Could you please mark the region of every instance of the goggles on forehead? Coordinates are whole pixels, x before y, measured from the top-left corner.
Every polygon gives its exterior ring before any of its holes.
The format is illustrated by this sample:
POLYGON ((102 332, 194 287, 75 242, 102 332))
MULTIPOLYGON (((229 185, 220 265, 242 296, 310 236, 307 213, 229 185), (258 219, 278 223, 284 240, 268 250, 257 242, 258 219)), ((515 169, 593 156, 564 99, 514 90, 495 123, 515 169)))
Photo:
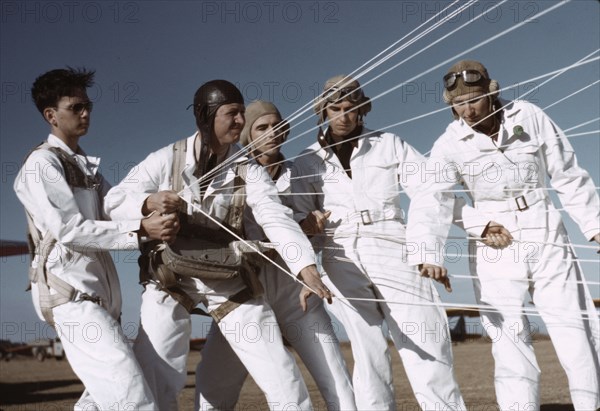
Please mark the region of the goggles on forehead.
POLYGON ((326 101, 330 103, 334 103, 338 102, 342 100, 347 100, 354 104, 361 103, 365 98, 364 94, 361 88, 339 88, 335 86, 328 90, 324 93, 323 97, 326 101))
POLYGON ((468 85, 473 84, 478 82, 482 79, 482 75, 479 71, 475 70, 467 69, 469 70, 464 70, 460 72, 450 73, 446 74, 443 78, 445 88, 450 89, 456 85, 456 81, 458 77, 462 77, 464 84, 468 85))

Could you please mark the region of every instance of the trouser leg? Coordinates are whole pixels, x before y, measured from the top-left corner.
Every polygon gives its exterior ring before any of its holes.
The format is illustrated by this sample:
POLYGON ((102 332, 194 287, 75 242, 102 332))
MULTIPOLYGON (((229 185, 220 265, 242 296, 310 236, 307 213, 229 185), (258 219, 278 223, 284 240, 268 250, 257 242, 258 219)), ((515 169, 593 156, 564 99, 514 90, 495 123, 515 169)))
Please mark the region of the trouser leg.
POLYGON ((346 364, 341 352, 338 340, 333 330, 330 318, 321 305, 319 312, 308 312, 295 323, 294 327, 290 327, 290 322, 281 324, 285 331, 285 336, 302 360, 315 381, 327 405, 329 411, 343 410, 348 411, 356 410, 353 387, 346 364), (295 332, 302 330, 301 336, 295 332))
POLYGON ((191 334, 191 328, 190 315, 184 307, 166 293, 158 289, 153 283, 147 284, 142 296, 141 321, 139 332, 134 344, 134 350, 146 378, 153 392, 160 410, 163 411, 178 410, 178 393, 184 388, 187 375, 187 359, 189 352, 189 342, 191 334))
MULTIPOLYGON (((396 410, 391 359, 387 337, 383 332, 383 315, 377 302, 369 301, 346 300, 342 298, 335 298, 331 310, 337 318, 341 321, 350 340, 354 359, 353 382, 357 410, 396 410)), ((328 274, 328 285, 333 293, 338 297, 375 299, 375 295, 370 281, 355 264, 330 256, 331 261, 323 260, 328 274)), ((338 255, 343 257, 344 253, 339 251, 338 255)))
MULTIPOLYGON (((535 355, 531 339, 532 329, 526 316, 515 315, 515 311, 503 309, 496 311, 490 306, 491 312, 481 313, 481 320, 484 331, 492 341, 492 352, 495 366, 494 379, 497 401, 501 410, 524 410, 528 411, 539 410, 540 404, 540 393, 539 389, 540 371, 535 355)), ((520 308, 513 306, 516 310, 520 308)))
MULTIPOLYGON (((600 405, 600 397, 599 378, 600 370, 598 358, 600 354, 597 347, 598 335, 598 315, 573 252, 569 246, 545 245, 541 251, 541 256, 533 274, 534 283, 533 298, 536 307, 543 318, 561 364, 567 375, 571 396, 575 410, 596 410, 600 405)), ((555 244, 561 241, 560 237, 551 240, 555 244)))
POLYGON ((306 386, 293 357, 284 346, 281 334, 274 313, 261 297, 249 301, 236 308, 220 321, 218 325, 221 332, 257 384, 265 394, 270 409, 277 410, 289 409, 312 410, 312 406, 306 386))
POLYGON ((195 411, 201 411, 217 410, 226 411, 234 410, 248 372, 223 335, 219 330, 217 324, 213 322, 207 336, 207 340, 201 352, 202 358, 196 368, 196 390, 195 411))
POLYGON ((385 302, 381 306, 392 337, 400 355, 408 378, 418 403, 425 410, 449 409, 465 410, 466 408, 454 375, 451 343, 447 318, 438 294, 431 279, 421 277, 414 267, 407 265, 403 239, 404 229, 402 225, 392 221, 375 224, 375 232, 371 236, 367 231, 357 239, 357 255, 361 265, 374 283, 377 297, 385 302))
POLYGON ((53 312, 58 336, 61 340, 65 353, 74 372, 80 378, 89 394, 82 397, 88 404, 88 408, 92 406, 98 409, 121 409, 154 410, 158 409, 149 386, 119 324, 103 307, 88 301, 70 302, 54 308, 53 312), (89 403, 90 396, 93 400, 93 405, 89 403))
POLYGON ((273 266, 268 266, 263 269, 261 276, 269 303, 275 313, 282 334, 296 351, 314 379, 327 405, 328 411, 342 410, 347 411, 356 410, 351 380, 330 318, 324 307, 323 301, 313 296, 308 300, 306 312, 302 311, 297 298, 303 286, 273 266))
POLYGON ((390 292, 384 287, 379 288, 382 299, 395 302, 383 307, 389 329, 395 345, 398 350, 408 378, 418 403, 424 410, 434 410, 439 408, 453 410, 465 410, 466 408, 454 375, 452 351, 445 313, 440 311, 439 307, 404 304, 395 292, 390 292))
POLYGON ((539 391, 540 370, 535 355, 531 339, 532 328, 527 317, 522 313, 529 287, 527 266, 521 261, 519 243, 503 250, 495 250, 481 245, 477 246, 477 256, 476 265, 472 267, 472 273, 477 277, 474 281, 475 292, 478 303, 489 305, 489 309, 482 309, 480 312, 483 329, 492 341, 492 351, 495 367, 494 379, 497 401, 501 410, 540 410, 539 391))

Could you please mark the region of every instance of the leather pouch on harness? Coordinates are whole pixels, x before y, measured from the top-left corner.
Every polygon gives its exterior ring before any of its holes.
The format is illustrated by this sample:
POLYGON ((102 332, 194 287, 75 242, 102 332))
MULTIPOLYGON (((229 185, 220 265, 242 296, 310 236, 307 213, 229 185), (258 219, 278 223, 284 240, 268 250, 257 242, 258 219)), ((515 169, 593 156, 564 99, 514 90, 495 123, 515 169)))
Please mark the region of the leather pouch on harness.
POLYGON ((178 237, 173 244, 165 244, 164 249, 161 254, 161 262, 174 272, 182 276, 197 278, 203 280, 225 280, 238 277, 242 268, 244 256, 237 253, 232 244, 220 244, 197 238, 192 238, 178 237))
POLYGON ((210 314, 218 321, 241 303, 264 294, 264 290, 258 278, 264 259, 257 251, 270 253, 275 250, 265 248, 264 243, 256 241, 240 241, 222 242, 205 239, 214 237, 207 233, 205 227, 206 238, 178 236, 173 244, 159 243, 147 254, 146 261, 148 274, 185 307, 189 312, 193 312, 194 302, 179 288, 179 278, 184 277, 195 278, 204 281, 227 281, 240 277, 247 287, 241 292, 231 297, 214 312, 210 314))
MULTIPOLYGON (((253 286, 252 282, 247 281, 246 277, 254 275, 263 264, 263 259, 256 251, 266 252, 261 242, 251 242, 233 241, 227 244, 221 244, 197 238, 178 237, 173 244, 160 244, 155 250, 155 262, 158 266, 162 265, 173 273, 183 277, 193 277, 204 281, 229 280, 241 276, 248 286, 252 287, 253 295, 258 296, 262 294, 262 287, 253 286)), ((157 273, 165 283, 172 283, 177 279, 169 273, 157 273)))

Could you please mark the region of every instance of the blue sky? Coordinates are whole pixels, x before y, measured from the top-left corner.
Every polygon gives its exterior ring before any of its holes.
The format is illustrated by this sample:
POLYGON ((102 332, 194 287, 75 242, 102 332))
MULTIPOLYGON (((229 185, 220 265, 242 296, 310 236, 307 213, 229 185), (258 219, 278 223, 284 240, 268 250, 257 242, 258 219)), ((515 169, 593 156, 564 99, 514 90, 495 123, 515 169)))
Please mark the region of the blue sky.
MULTIPOLYGON (((26 226, 24 214, 11 188, 20 162, 29 150, 46 137, 49 129, 31 102, 29 90, 34 79, 43 72, 66 65, 96 69, 96 85, 88 92, 95 104, 90 132, 79 142, 88 153, 102 157, 102 172, 111 183, 117 184, 134 164, 142 160, 148 153, 194 132, 193 114, 186 110, 199 84, 218 77, 237 83, 248 102, 257 98, 273 100, 287 116, 311 101, 329 76, 352 71, 396 41, 418 29, 399 44, 409 45, 393 58, 361 77, 363 84, 403 61, 399 66, 365 86, 365 93, 372 98, 406 81, 405 85, 375 100, 366 121, 369 128, 388 127, 422 152, 427 152, 451 119, 449 109, 418 120, 414 118, 444 108, 441 98, 441 78, 455 59, 466 58, 481 60, 502 87, 517 85, 501 95, 508 100, 523 96, 543 108, 600 79, 600 65, 597 61, 570 70, 543 86, 532 79, 567 66, 600 49, 600 2, 593 0, 574 0, 519 27, 525 20, 559 3, 548 1, 480 1, 410 46, 408 41, 424 31, 418 27, 450 3, 433 1, 90 1, 64 2, 0 1, 0 77, 1 87, 0 140, 2 172, 0 219, 0 239, 24 240, 26 226), (438 39, 484 12, 484 16, 425 50, 438 39), (516 29, 483 45, 477 46, 511 28, 516 29)), ((27 260, 26 256, 0 259, 0 337, 23 341, 45 336, 49 330, 37 321, 26 287, 27 260)), ((600 181, 599 88, 597 84, 546 110, 564 130, 591 122, 568 133, 594 132, 571 139, 581 165, 591 173, 597 186, 600 181)), ((114 254, 121 277, 124 297, 123 318, 127 333, 135 334, 141 289, 137 282, 137 256, 128 251, 114 254)), ((316 125, 316 118, 310 111, 293 122, 292 137, 302 135, 283 148, 290 158, 314 141, 314 131, 300 135, 316 125)), ((446 302, 473 303, 471 281, 455 279, 453 295, 441 294, 446 302)), ((594 250, 577 249, 579 257, 596 261, 582 264, 588 281, 599 281, 599 264, 594 250)), ((573 244, 588 244, 573 223, 566 220, 573 244)), ((452 274, 468 274, 464 262, 447 264, 452 274)), ((199 320, 194 320, 194 336, 203 334, 199 320)), ((599 286, 591 286, 592 296, 600 297, 599 286)))

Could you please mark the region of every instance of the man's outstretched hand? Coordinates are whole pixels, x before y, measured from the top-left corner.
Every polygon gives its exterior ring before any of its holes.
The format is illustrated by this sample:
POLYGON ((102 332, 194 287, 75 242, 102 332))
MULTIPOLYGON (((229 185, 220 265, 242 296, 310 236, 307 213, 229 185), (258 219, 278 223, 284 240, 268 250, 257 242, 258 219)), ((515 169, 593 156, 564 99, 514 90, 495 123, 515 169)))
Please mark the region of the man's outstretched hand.
POLYGON ((440 283, 443 284, 447 292, 452 292, 450 280, 447 274, 447 269, 444 267, 431 264, 421 264, 419 267, 419 271, 421 276, 431 278, 440 283))
POLYGON ((300 304, 304 312, 307 308, 307 300, 312 294, 316 294, 319 298, 326 299, 330 305, 331 304, 333 295, 329 289, 325 285, 322 281, 319 273, 315 265, 310 265, 301 270, 298 276, 298 278, 306 284, 302 289, 299 296, 300 300, 300 304))
POLYGON ((490 221, 484 230, 481 236, 484 244, 492 248, 497 249, 502 249, 512 244, 513 238, 510 232, 502 225, 493 221, 490 221))

